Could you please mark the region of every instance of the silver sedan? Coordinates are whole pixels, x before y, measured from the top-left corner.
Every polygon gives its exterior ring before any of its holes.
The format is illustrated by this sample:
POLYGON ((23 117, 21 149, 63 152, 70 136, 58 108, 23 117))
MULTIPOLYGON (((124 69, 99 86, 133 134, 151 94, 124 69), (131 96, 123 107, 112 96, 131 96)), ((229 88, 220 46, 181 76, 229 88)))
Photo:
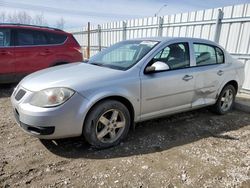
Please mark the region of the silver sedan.
POLYGON ((11 99, 15 116, 19 126, 26 132, 41 139, 53 139, 78 136, 82 135, 93 147, 104 148, 116 145, 127 136, 130 126, 134 123, 207 106, 211 106, 214 111, 219 114, 225 114, 232 109, 236 93, 241 89, 244 78, 244 68, 243 64, 234 59, 221 47, 217 44, 207 40, 188 38, 145 38, 122 41, 106 49, 94 56, 87 63, 78 63, 50 68, 31 74, 22 80, 13 93, 11 99))

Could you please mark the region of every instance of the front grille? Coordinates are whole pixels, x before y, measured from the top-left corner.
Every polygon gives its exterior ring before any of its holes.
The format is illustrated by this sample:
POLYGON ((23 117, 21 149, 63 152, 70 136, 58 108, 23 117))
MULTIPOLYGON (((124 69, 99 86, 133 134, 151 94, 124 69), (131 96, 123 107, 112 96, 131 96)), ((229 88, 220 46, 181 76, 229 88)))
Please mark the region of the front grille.
POLYGON ((26 91, 22 89, 21 89, 16 93, 15 98, 18 102, 24 95, 25 95, 26 91))

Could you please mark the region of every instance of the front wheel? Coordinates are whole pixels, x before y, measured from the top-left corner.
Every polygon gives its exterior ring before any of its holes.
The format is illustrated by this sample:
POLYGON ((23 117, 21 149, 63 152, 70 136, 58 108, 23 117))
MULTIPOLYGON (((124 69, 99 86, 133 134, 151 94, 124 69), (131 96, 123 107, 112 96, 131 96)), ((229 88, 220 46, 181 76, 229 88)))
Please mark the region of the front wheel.
POLYGON ((125 105, 124 105, 118 101, 112 100, 107 100, 97 104, 90 112, 87 117, 84 126, 83 130, 83 134, 86 140, 93 146, 97 148, 107 148, 119 144, 126 136, 129 130, 131 118, 130 120, 130 114, 128 110, 125 105))
POLYGON ((214 104, 213 110, 217 113, 221 115, 228 113, 232 108, 235 100, 236 92, 235 88, 231 85, 228 85, 224 87, 219 96, 215 105, 214 104))

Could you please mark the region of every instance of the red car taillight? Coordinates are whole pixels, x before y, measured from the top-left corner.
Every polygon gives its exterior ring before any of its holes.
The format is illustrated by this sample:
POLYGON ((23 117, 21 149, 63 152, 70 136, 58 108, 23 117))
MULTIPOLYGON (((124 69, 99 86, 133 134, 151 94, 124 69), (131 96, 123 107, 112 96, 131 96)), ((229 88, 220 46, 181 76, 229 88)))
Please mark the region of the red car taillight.
POLYGON ((80 46, 78 47, 72 47, 73 49, 82 54, 82 50, 80 46))

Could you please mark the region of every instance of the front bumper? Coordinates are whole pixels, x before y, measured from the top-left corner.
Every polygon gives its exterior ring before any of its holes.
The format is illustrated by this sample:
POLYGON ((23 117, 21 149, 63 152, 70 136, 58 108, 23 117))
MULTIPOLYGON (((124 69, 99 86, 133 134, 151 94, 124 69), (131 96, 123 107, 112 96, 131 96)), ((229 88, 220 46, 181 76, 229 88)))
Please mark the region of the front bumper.
POLYGON ((15 109, 14 108, 14 113, 13 111, 16 121, 21 128, 26 132, 28 132, 35 135, 52 135, 54 133, 55 129, 55 127, 53 126, 49 127, 33 126, 32 126, 25 124, 22 122, 20 120, 19 114, 17 110, 15 109))
POLYGON ((70 99, 63 104, 59 106, 51 108, 44 108, 33 106, 29 104, 30 99, 33 93, 23 88, 19 87, 16 91, 14 91, 11 97, 11 101, 13 106, 13 110, 16 121, 21 128, 27 133, 36 137, 43 139, 53 139, 80 136, 82 132, 83 123, 87 108, 88 100, 80 95, 76 92, 70 99), (21 98, 17 96, 19 90, 25 90, 25 94, 21 98))

